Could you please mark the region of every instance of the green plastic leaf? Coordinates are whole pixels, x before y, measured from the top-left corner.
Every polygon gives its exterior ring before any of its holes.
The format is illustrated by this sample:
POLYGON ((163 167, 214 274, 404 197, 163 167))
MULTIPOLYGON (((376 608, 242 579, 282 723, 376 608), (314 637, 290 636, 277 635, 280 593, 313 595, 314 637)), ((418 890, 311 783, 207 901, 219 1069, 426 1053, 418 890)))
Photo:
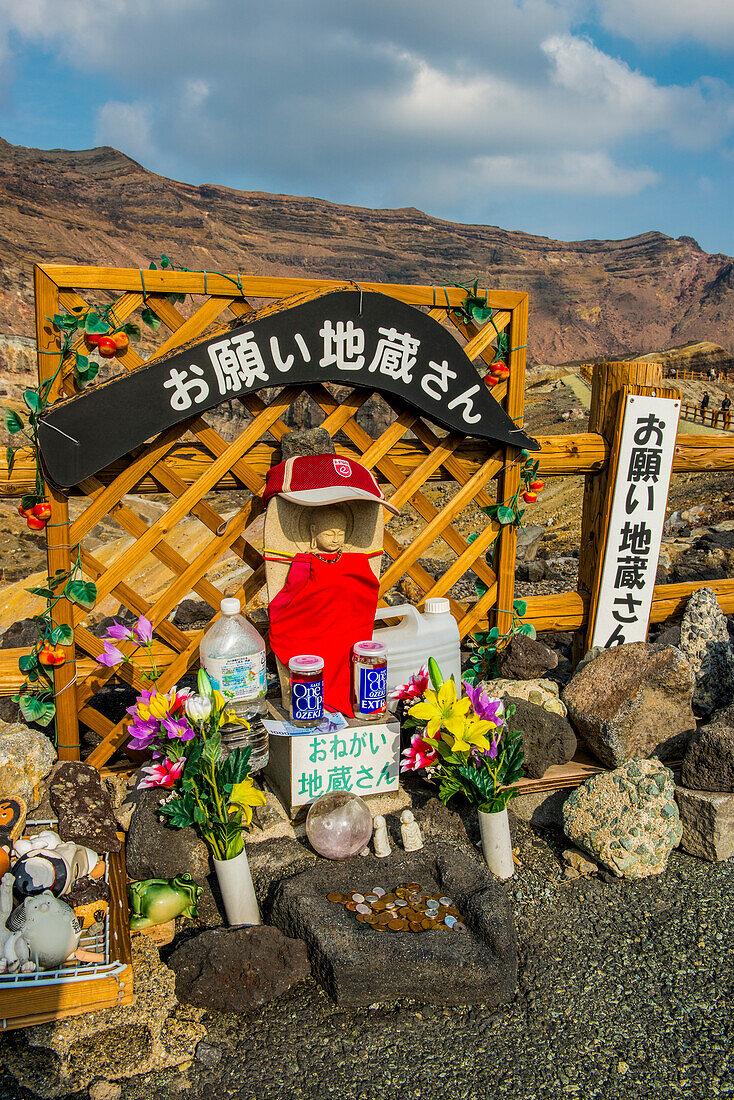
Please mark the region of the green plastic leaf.
POLYGON ((139 325, 134 322, 126 322, 123 326, 122 332, 129 336, 131 340, 136 341, 140 340, 141 336, 141 330, 139 325))
POLYGON ((62 315, 58 314, 53 316, 53 324, 57 329, 71 332, 75 331, 79 324, 80 318, 69 315, 62 315))
POLYGON ((30 593, 46 599, 52 599, 54 596, 54 592, 50 588, 44 587, 36 587, 25 590, 30 593))
POLYGON ((55 714, 55 707, 54 703, 47 700, 43 700, 34 695, 28 693, 24 693, 19 697, 18 701, 21 713, 26 720, 44 726, 48 725, 52 720, 55 714))
POLYGON ((28 388, 24 392, 23 396, 26 406, 34 413, 39 413, 42 408, 42 402, 40 397, 36 390, 28 388))
POLYGON ((157 264, 153 261, 149 264, 149 270, 157 270, 158 268, 157 264))
POLYGON ((184 828, 194 824, 194 809, 196 805, 194 798, 187 793, 180 795, 172 801, 164 804, 160 807, 161 815, 165 817, 169 825, 175 828, 184 828))
POLYGON ((103 334, 108 332, 110 327, 108 323, 100 317, 97 312, 90 310, 85 319, 85 332, 91 334, 103 334))
POLYGON ((471 308, 471 316, 473 321, 480 326, 484 325, 491 317, 493 312, 491 308, 485 305, 481 306, 475 306, 471 308))
POLYGON ((38 664, 38 659, 36 651, 31 653, 22 655, 18 661, 18 669, 25 674, 36 667, 38 664))
POLYGON ((25 494, 21 499, 21 507, 26 510, 33 507, 35 504, 39 503, 41 499, 38 494, 25 494))
POLYGON ((9 479, 12 474, 15 463, 15 452, 13 448, 7 446, 6 451, 7 475, 9 479))
POLYGON ((10 434, 14 434, 22 430, 24 426, 24 422, 18 413, 10 409, 6 409, 4 417, 5 427, 10 434))
POLYGON ((156 315, 149 306, 145 306, 141 312, 141 318, 142 322, 151 328, 156 331, 161 327, 161 320, 156 315))
POLYGON ((514 522, 515 518, 515 513, 514 509, 504 506, 499 506, 497 514, 497 518, 500 524, 504 525, 508 525, 514 522))
POLYGON ((479 597, 483 596, 488 590, 488 587, 481 579, 477 578, 474 582, 474 586, 477 593, 479 597))
POLYGON ((499 629, 497 626, 493 626, 488 633, 488 640, 497 640, 499 637, 499 629))
POLYGON ((162 269, 167 269, 171 267, 171 262, 167 255, 161 253, 160 261, 162 269))
POLYGON ((91 361, 85 370, 75 370, 75 378, 77 382, 82 388, 90 383, 99 374, 99 364, 93 361, 91 361))
POLYGON ((531 638, 536 638, 536 629, 532 624, 528 623, 523 623, 518 629, 517 633, 522 634, 531 638))
POLYGON ((167 293, 166 297, 170 304, 174 306, 185 302, 186 295, 180 292, 172 292, 168 294, 167 293))
POLYGON ((95 583, 76 580, 67 583, 64 589, 64 594, 70 601, 86 610, 90 610, 93 608, 97 598, 97 589, 95 583))
POLYGON ((514 601, 513 606, 516 613, 520 616, 524 616, 527 611, 527 600, 518 599, 514 601))
POLYGON ((469 545, 478 538, 478 532, 474 532, 467 537, 466 541, 468 545, 469 545))
POLYGON ((61 624, 53 628, 50 636, 50 640, 54 644, 70 645, 73 640, 73 630, 71 626, 66 624, 61 624))
POLYGON ((89 357, 82 354, 80 352, 76 352, 75 359, 75 370, 80 373, 86 372, 89 368, 90 364, 89 357))

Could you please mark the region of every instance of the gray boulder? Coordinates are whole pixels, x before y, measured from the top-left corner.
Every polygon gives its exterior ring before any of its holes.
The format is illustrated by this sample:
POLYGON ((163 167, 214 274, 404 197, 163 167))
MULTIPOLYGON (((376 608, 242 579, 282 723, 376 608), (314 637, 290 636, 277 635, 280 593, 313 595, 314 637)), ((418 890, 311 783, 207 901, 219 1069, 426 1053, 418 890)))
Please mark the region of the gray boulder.
POLYGON ((266 925, 209 929, 188 939, 171 954, 166 965, 176 974, 176 997, 183 1003, 224 1012, 242 1012, 276 999, 298 982, 309 977, 311 972, 305 945, 302 941, 286 937, 276 928, 266 925))
POLYGON ((727 859, 734 855, 734 795, 715 791, 691 790, 678 786, 676 795, 682 826, 681 848, 693 856, 713 862, 727 859))
POLYGON ((711 588, 702 587, 688 599, 681 624, 680 648, 695 674, 695 688, 693 696, 693 705, 698 714, 708 715, 715 709, 728 706, 734 699, 734 650, 731 643, 726 619, 711 588))
POLYGON ((313 869, 284 880, 276 890, 270 920, 287 935, 305 940, 314 974, 338 1005, 353 1008, 407 998, 435 1005, 481 1004, 493 1007, 513 999, 517 977, 517 945, 511 901, 489 871, 473 854, 443 843, 433 843, 418 852, 407 853, 397 848, 387 858, 358 857, 338 863, 319 862, 313 869), (428 891, 441 893, 451 898, 466 922, 466 932, 433 929, 422 932, 379 932, 357 922, 355 914, 326 899, 329 892, 368 892, 374 885, 390 891, 404 882, 415 882, 428 891))
POLYGON ((333 441, 326 429, 319 427, 314 428, 298 429, 287 432, 281 438, 280 444, 281 448, 281 456, 283 461, 293 457, 300 457, 327 453, 334 454, 335 450, 333 441))
POLYGON ((682 828, 675 799, 675 790, 672 772, 661 764, 659 760, 635 759, 613 771, 595 775, 570 794, 563 806, 564 832, 577 846, 591 855, 616 876, 637 879, 660 873, 665 869, 670 851, 681 842, 682 828))
POLYGON ((683 760, 681 779, 682 785, 687 788, 706 791, 734 792, 734 727, 718 721, 700 728, 692 737, 683 760))
POLYGON ((44 795, 43 781, 51 770, 56 759, 56 752, 48 736, 44 733, 30 728, 19 722, 8 723, 0 722, 0 798, 21 797, 30 811, 38 806, 44 795))
POLYGON ((522 634, 515 634, 499 656, 498 663, 500 677, 506 679, 533 680, 544 676, 546 672, 558 666, 558 655, 541 641, 522 634))
POLYGON ((524 772, 532 778, 541 778, 551 765, 564 764, 573 758, 577 747, 577 739, 569 722, 561 716, 533 703, 507 695, 504 698, 505 703, 514 705, 517 711, 509 721, 511 729, 521 729, 523 736, 524 758, 524 772))
POLYGON ((605 766, 614 768, 635 757, 657 756, 667 758, 681 753, 695 727, 695 720, 691 707, 694 684, 693 674, 686 660, 677 648, 640 642, 619 646, 603 651, 577 672, 563 691, 562 697, 574 728, 605 766))

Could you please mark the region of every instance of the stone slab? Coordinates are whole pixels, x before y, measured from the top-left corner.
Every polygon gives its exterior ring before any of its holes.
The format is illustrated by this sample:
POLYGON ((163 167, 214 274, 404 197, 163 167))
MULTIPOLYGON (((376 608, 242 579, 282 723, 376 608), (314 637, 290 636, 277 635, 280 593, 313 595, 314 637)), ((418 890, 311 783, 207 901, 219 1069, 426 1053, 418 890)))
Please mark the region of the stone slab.
POLYGON ((358 857, 339 863, 319 860, 312 868, 281 883, 276 891, 269 919, 288 936, 305 940, 314 976, 340 1006, 357 1007, 407 998, 434 1005, 502 1004, 513 998, 517 977, 517 942, 510 900, 479 859, 444 844, 436 844, 415 853, 396 851, 386 858, 358 857), (354 914, 325 897, 329 892, 366 891, 378 884, 389 890, 406 881, 415 881, 428 890, 437 890, 452 898, 467 922, 467 933, 441 931, 380 933, 356 921, 354 914))
POLYGON ((725 860, 734 855, 734 794, 712 791, 693 790, 678 786, 675 793, 683 829, 681 843, 683 850, 699 858, 714 862, 725 860))

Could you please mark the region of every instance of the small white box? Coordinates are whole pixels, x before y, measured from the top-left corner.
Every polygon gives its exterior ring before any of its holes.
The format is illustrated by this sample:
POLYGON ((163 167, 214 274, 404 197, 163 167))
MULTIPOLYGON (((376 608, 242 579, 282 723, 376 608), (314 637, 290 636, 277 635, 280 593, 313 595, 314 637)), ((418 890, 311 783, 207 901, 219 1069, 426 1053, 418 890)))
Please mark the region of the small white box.
MULTIPOLYGON (((380 721, 366 722, 362 719, 349 719, 346 727, 330 733, 318 733, 313 730, 304 730, 295 735, 269 733, 269 761, 262 773, 282 800, 291 817, 297 809, 309 805, 322 795, 335 790, 349 790, 362 796, 396 793, 399 786, 400 752, 400 726, 397 719, 389 717, 380 721)), ((289 720, 280 706, 269 700, 266 718, 281 722, 289 720)))

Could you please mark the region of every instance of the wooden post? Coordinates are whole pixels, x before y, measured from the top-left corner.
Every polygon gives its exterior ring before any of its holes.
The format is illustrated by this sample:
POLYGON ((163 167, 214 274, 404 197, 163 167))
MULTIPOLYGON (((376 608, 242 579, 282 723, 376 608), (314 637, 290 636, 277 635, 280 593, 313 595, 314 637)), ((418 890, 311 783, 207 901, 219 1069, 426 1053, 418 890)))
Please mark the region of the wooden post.
MULTIPOLYGON (((519 428, 523 428, 526 353, 529 299, 527 294, 512 312, 512 318, 508 329, 509 351, 508 363, 510 370, 506 410, 519 428)), ((495 622, 501 636, 511 628, 514 596, 517 537, 517 528, 512 524, 501 527, 496 567, 498 583, 497 607, 495 622)), ((505 464, 502 475, 498 478, 497 501, 507 500, 514 495, 520 484, 519 449, 508 446, 505 450, 505 464)))
MULTIPOLYGON (((642 362, 602 362, 594 365, 588 431, 602 434, 609 447, 609 454, 613 450, 619 394, 624 387, 660 387, 662 383, 662 371, 660 363, 642 362)), ((602 533, 605 529, 611 507, 613 487, 608 463, 600 473, 587 474, 585 480, 579 560, 578 590, 583 600, 589 604, 589 622, 593 622, 596 608, 592 601, 594 597, 595 579, 601 566, 604 550, 602 533)), ((578 661, 587 649, 589 636, 587 628, 576 632, 574 643, 574 662, 578 661)))
MULTIPOLYGON (((66 663, 54 669, 57 751, 60 759, 80 759, 79 726, 74 684, 76 679, 76 658, 74 643, 65 647, 66 663)), ((59 291, 57 286, 37 265, 34 270, 35 300, 39 382, 52 377, 59 363, 60 343, 58 336, 48 319, 59 311, 59 291)), ((69 546, 68 501, 66 496, 45 482, 46 499, 52 504, 52 515, 46 530, 47 558, 49 576, 57 570, 69 571, 72 559, 69 546)), ((54 607, 54 619, 57 625, 73 625, 72 607, 68 600, 62 598, 54 607)), ((57 397, 61 390, 60 377, 51 393, 57 397)))

